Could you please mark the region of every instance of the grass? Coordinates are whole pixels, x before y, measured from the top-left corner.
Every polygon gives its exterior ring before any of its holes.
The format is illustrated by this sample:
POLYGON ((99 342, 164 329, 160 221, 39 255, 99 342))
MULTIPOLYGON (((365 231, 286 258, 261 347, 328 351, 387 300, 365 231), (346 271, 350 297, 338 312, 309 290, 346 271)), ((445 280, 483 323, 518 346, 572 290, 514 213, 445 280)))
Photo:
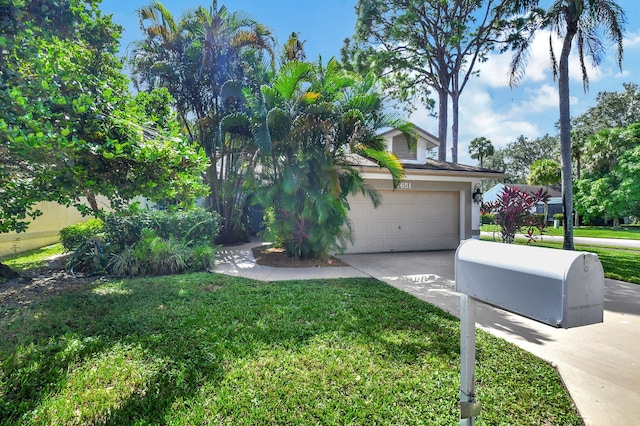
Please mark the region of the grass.
MULTIPOLYGON (((101 281, 85 289, 51 297, 36 306, 0 309, 0 327, 4 336, 0 341, 0 421, 4 424, 111 424, 338 425, 404 424, 447 425, 458 424, 459 350, 459 320, 445 312, 372 278, 267 282, 203 273, 149 279, 101 281)), ((555 369, 534 356, 484 332, 478 330, 477 357, 477 395, 484 408, 476 424, 583 425, 555 369)))
MULTIPOLYGON (((621 248, 599 247, 580 245, 576 245, 574 250, 590 252, 597 254, 603 267, 605 277, 631 283, 640 284, 640 250, 629 248, 621 248)), ((531 244, 534 246, 562 249, 563 242, 552 242, 543 240, 531 244)), ((515 239, 515 244, 526 244, 526 239, 520 238, 515 239)), ((488 236, 482 236, 480 239, 492 241, 494 237, 488 236)), ((501 241, 499 234, 496 235, 497 241, 501 241)))
POLYGON ((21 253, 13 254, 8 256, 0 257, 0 261, 11 268, 20 273, 27 271, 27 270, 44 266, 49 258, 52 256, 64 253, 64 249, 60 243, 55 244, 32 250, 21 253))
MULTIPOLYGON (((616 230, 611 227, 574 227, 574 237, 606 238, 640 240, 640 227, 634 226, 628 226, 622 227, 616 230)), ((555 228, 552 226, 548 226, 545 232, 545 235, 556 236, 563 236, 563 227, 555 228)), ((490 232, 495 232, 498 236, 500 232, 500 227, 497 225, 481 225, 481 231, 490 232)))

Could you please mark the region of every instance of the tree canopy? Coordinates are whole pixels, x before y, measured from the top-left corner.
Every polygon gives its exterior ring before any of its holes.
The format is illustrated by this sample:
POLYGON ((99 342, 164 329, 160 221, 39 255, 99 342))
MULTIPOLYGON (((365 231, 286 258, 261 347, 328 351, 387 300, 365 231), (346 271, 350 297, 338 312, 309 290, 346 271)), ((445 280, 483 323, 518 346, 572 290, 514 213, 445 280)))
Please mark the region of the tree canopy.
POLYGON ((589 139, 585 148, 586 160, 582 177, 576 181, 576 210, 588 220, 602 217, 613 220, 614 226, 618 226, 620 216, 640 216, 639 202, 640 194, 640 174, 638 170, 638 163, 640 148, 640 123, 635 123, 625 128, 614 128, 601 130, 589 139))
POLYGON ((99 11, 97 0, 39 1, 11 1, 0 9, 0 56, 0 108, 3 112, 0 122, 0 232, 23 231, 30 220, 40 213, 32 207, 38 201, 54 201, 81 206, 80 198, 86 195, 94 210, 98 209, 94 196, 100 194, 109 198, 115 208, 135 196, 143 195, 153 200, 189 203, 203 191, 199 178, 206 161, 189 142, 179 136, 179 126, 169 109, 170 97, 164 92, 154 92, 134 98, 128 91, 128 82, 121 70, 122 64, 115 56, 121 29, 99 11))
POLYGON ((540 138, 532 139, 521 135, 514 141, 509 143, 503 148, 496 149, 493 155, 484 159, 484 167, 501 171, 508 175, 506 179, 509 183, 526 183, 531 170, 532 164, 538 160, 550 159, 557 160, 559 147, 557 137, 546 135, 540 138))
POLYGON ((479 137, 471 140, 468 150, 470 155, 472 159, 477 159, 481 168, 483 167, 483 159, 490 156, 494 155, 495 149, 493 145, 490 140, 484 137, 479 137))
POLYGON ((396 98, 402 101, 420 100, 428 110, 435 104, 431 98, 431 90, 437 92, 438 112, 439 161, 447 161, 448 101, 452 100, 452 135, 451 158, 454 163, 458 160, 458 111, 459 99, 469 79, 476 73, 475 66, 486 59, 486 54, 505 38, 500 35, 509 24, 507 18, 511 13, 511 1, 501 0, 462 0, 448 1, 432 0, 426 1, 404 0, 361 0, 355 5, 358 18, 353 40, 347 40, 343 49, 344 59, 357 69, 371 70, 385 76, 386 86, 396 98))

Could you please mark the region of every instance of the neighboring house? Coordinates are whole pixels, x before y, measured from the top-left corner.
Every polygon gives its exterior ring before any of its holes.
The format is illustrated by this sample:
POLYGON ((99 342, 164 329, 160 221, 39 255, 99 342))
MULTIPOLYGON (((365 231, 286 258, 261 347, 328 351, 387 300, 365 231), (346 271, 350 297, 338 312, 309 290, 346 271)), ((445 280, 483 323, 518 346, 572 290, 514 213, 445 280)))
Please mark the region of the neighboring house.
MULTIPOLYGON (((26 232, 17 233, 13 232, 0 234, 0 256, 21 252, 53 244, 59 241, 59 231, 63 228, 80 222, 84 222, 90 219, 91 217, 82 216, 76 207, 66 207, 54 202, 40 202, 35 205, 35 208, 42 211, 42 215, 31 221, 26 232)), ((104 197, 98 196, 96 201, 104 208, 109 210, 109 201, 104 197)), ((137 198, 134 200, 138 202, 143 206, 147 206, 148 202, 141 198, 137 198)))
MULTIPOLYGON (((563 212, 561 187, 559 185, 555 186, 526 185, 524 184, 506 184, 498 183, 484 194, 484 202, 494 202, 502 192, 504 187, 511 187, 527 193, 535 194, 541 188, 546 189, 550 197, 547 204, 548 210, 548 221, 553 223, 553 216, 554 214, 563 212)), ((536 207, 535 213, 544 214, 544 203, 539 203, 536 207)))
POLYGON ((34 207, 44 213, 31 222, 25 232, 17 233, 13 232, 0 234, 0 256, 21 252, 32 249, 38 248, 55 243, 59 241, 59 231, 63 228, 70 225, 88 220, 88 217, 83 217, 75 207, 66 207, 54 202, 39 202, 34 207))
POLYGON ((479 235, 480 213, 480 204, 473 201, 473 194, 483 179, 501 179, 505 177, 503 173, 466 165, 443 162, 428 158, 428 152, 439 146, 439 138, 417 127, 419 137, 416 149, 412 152, 408 149, 406 140, 400 131, 393 130, 383 133, 389 150, 393 152, 402 160, 405 170, 405 178, 394 191, 389 171, 380 168, 371 161, 359 156, 352 156, 352 163, 361 167, 361 172, 366 181, 379 191, 382 196, 382 203, 377 209, 373 207, 371 201, 363 196, 349 197, 350 208, 349 217, 352 223, 354 232, 354 243, 347 248, 346 253, 396 252, 403 251, 446 250, 456 249, 461 241, 479 235))

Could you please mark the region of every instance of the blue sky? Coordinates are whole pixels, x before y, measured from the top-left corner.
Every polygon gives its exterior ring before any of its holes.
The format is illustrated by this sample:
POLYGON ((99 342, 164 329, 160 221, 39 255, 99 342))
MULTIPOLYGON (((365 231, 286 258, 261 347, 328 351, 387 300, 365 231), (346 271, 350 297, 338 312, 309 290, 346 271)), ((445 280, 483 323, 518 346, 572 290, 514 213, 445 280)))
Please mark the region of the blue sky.
MULTIPOLYGON (((509 89, 507 74, 511 54, 493 55, 479 68, 480 76, 469 83, 462 94, 460 111, 459 162, 474 165, 467 152, 469 141, 480 136, 488 137, 498 149, 522 135, 531 138, 558 133, 555 127, 558 117, 557 88, 552 79, 549 64, 548 34, 542 34, 537 37, 530 55, 525 76, 518 87, 509 89)), ((219 0, 218 5, 225 5, 231 10, 243 11, 273 30, 280 47, 292 32, 298 32, 305 43, 308 60, 316 60, 320 54, 325 62, 333 56, 339 58, 343 40, 353 34, 355 22, 354 6, 356 0, 219 0)), ((596 95, 602 91, 620 91, 624 82, 640 83, 640 14, 636 0, 617 0, 627 15, 623 68, 622 73, 617 69, 614 46, 610 50, 599 69, 589 69, 590 87, 588 94, 583 91, 579 65, 575 56, 570 66, 572 116, 577 116, 593 105, 596 95)), ((102 0, 101 9, 108 14, 113 14, 114 21, 124 27, 121 52, 125 52, 130 42, 141 37, 136 12, 140 7, 149 4, 151 0, 102 0)), ((184 11, 200 6, 210 7, 209 0, 164 0, 163 4, 177 17, 184 11)), ((408 119, 431 133, 437 134, 437 119, 429 116, 424 108, 419 107, 408 119)))

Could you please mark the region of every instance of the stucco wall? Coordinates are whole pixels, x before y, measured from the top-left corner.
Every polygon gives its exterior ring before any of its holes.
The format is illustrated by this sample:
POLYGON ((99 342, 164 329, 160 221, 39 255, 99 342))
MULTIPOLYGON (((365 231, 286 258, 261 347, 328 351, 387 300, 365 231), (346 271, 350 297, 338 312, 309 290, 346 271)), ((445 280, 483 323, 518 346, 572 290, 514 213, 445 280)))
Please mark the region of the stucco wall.
POLYGON ((75 207, 68 208, 59 204, 52 202, 42 202, 36 204, 36 208, 44 213, 30 223, 26 232, 18 233, 13 232, 4 234, 0 234, 0 256, 2 256, 16 252, 21 252, 55 243, 59 241, 59 231, 65 227, 79 222, 83 222, 89 219, 89 217, 83 217, 75 207))

